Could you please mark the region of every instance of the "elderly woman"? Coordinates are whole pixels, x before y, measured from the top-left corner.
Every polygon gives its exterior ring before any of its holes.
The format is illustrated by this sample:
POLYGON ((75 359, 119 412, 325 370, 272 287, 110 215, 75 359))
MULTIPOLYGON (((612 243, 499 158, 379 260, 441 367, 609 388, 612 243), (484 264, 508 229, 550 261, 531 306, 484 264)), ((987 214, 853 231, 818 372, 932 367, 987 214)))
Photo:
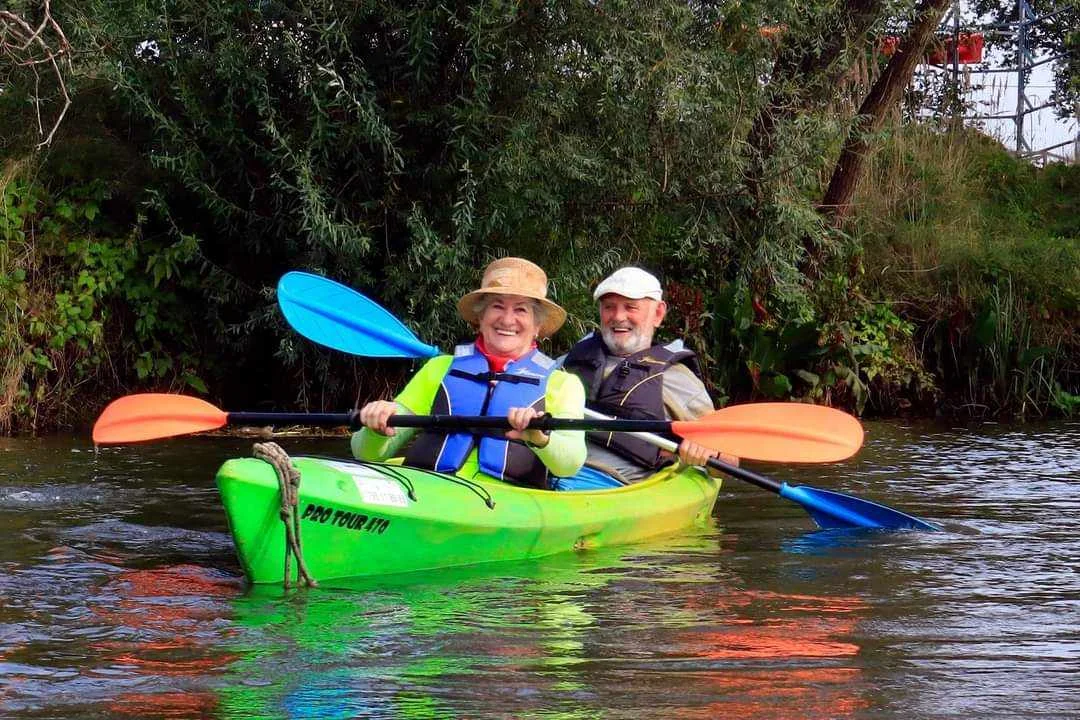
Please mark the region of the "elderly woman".
POLYGON ((503 436, 465 432, 422 431, 404 455, 407 465, 454 473, 468 479, 482 474, 520 485, 550 489, 552 476, 573 476, 581 467, 587 454, 582 431, 542 431, 526 428, 532 419, 546 413, 560 417, 583 418, 585 395, 579 378, 555 368, 555 362, 537 349, 537 340, 555 333, 565 321, 566 311, 547 298, 547 276, 540 267, 524 259, 511 257, 493 261, 485 270, 480 289, 462 296, 457 305, 462 318, 479 330, 475 342, 457 347, 453 356, 441 355, 428 361, 393 401, 374 401, 361 408, 360 419, 365 427, 352 437, 352 453, 360 460, 378 460, 394 456, 418 431, 388 426, 389 418, 397 413, 506 416, 512 429, 503 436))

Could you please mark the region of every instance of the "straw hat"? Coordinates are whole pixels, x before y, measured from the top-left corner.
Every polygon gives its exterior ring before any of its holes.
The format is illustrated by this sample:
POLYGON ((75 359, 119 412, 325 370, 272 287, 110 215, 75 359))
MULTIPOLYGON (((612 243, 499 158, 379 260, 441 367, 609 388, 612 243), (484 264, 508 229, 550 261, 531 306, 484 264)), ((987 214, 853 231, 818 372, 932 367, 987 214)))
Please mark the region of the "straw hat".
POLYGON ((463 296, 457 303, 460 316, 473 326, 479 325, 479 318, 476 312, 477 301, 483 296, 495 294, 508 295, 517 295, 537 300, 544 306, 545 310, 539 329, 539 337, 547 337, 557 331, 565 322, 566 312, 557 304, 547 299, 548 282, 546 274, 539 266, 525 259, 516 257, 506 257, 494 261, 488 265, 484 272, 480 288, 463 296))

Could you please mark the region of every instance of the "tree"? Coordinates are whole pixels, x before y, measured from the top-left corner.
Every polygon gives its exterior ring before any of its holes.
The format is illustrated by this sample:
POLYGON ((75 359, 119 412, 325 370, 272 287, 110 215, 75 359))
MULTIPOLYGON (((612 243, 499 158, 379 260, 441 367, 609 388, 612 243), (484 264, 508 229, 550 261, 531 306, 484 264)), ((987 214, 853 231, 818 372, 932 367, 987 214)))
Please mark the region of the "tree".
POLYGON ((78 20, 77 42, 95 56, 135 113, 145 155, 177 185, 151 194, 149 221, 159 233, 171 233, 194 273, 213 273, 206 316, 220 320, 234 356, 248 357, 259 336, 275 335, 281 355, 302 368, 306 355, 274 319, 271 300, 251 292, 271 286, 283 271, 299 267, 320 271, 365 289, 424 328, 424 336, 446 346, 464 333, 453 304, 491 254, 523 253, 548 267, 559 300, 580 311, 561 342, 577 338, 594 313, 586 290, 617 263, 638 260, 701 284, 706 276, 733 277, 776 260, 793 267, 781 241, 764 254, 754 244, 734 245, 738 220, 725 203, 739 189, 744 168, 730 139, 743 133, 745 108, 758 106, 763 89, 758 77, 772 45, 757 34, 760 6, 723 7, 658 0, 648 3, 505 3, 500 0, 407 3, 379 1, 342 9, 336 2, 214 3, 172 0, 167 4, 95 0, 78 20))
POLYGON ((832 215, 834 223, 839 227, 851 213, 851 200, 863 171, 865 159, 871 149, 870 137, 880 129, 888 112, 897 106, 942 18, 952 0, 922 0, 917 10, 915 19, 882 73, 875 82, 859 109, 857 118, 842 149, 822 202, 824 210, 832 215))
POLYGON ((70 69, 70 46, 63 30, 54 18, 49 0, 45 0, 42 8, 32 8, 19 2, 8 9, 0 9, 0 74, 0 89, 7 85, 5 93, 20 99, 25 95, 31 100, 40 141, 38 147, 49 145, 71 104, 65 77, 66 71, 70 69), (42 114, 42 105, 49 101, 48 93, 52 89, 62 98, 62 105, 51 119, 42 114))

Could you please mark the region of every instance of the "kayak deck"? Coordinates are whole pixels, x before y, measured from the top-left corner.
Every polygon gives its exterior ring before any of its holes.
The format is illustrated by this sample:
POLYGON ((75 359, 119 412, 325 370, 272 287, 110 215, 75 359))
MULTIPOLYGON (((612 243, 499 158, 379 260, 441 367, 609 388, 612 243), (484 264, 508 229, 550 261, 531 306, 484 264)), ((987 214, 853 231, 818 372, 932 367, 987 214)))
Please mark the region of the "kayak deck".
MULTIPOLYGON (((483 479, 467 480, 451 475, 389 464, 297 457, 292 460, 301 473, 298 508, 304 561, 315 580, 410 572, 481 563, 536 558, 568 551, 620 544, 674 532, 708 519, 717 496, 720 481, 693 469, 666 468, 642 482, 620 488, 561 492, 531 489, 483 479)), ((285 534, 280 515, 279 481, 271 465, 254 457, 225 461, 216 477, 243 571, 252 583, 279 583, 283 581, 285 534)))

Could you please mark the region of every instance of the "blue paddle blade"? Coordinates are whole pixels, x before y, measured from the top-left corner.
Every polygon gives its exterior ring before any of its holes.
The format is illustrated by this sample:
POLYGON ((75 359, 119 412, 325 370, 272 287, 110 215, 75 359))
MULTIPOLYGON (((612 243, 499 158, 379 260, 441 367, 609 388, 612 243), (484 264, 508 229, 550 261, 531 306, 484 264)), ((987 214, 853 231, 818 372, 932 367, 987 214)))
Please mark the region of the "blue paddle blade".
POLYGON ((278 303, 288 323, 301 335, 327 347, 359 356, 393 358, 429 358, 439 354, 438 348, 421 342, 412 332, 384 308, 353 289, 323 277, 296 271, 284 274, 277 286, 278 303))
POLYGON ((780 489, 780 495, 803 506, 821 528, 856 528, 905 529, 939 531, 939 527, 917 518, 871 501, 864 500, 842 493, 803 486, 790 486, 783 482, 780 489))

